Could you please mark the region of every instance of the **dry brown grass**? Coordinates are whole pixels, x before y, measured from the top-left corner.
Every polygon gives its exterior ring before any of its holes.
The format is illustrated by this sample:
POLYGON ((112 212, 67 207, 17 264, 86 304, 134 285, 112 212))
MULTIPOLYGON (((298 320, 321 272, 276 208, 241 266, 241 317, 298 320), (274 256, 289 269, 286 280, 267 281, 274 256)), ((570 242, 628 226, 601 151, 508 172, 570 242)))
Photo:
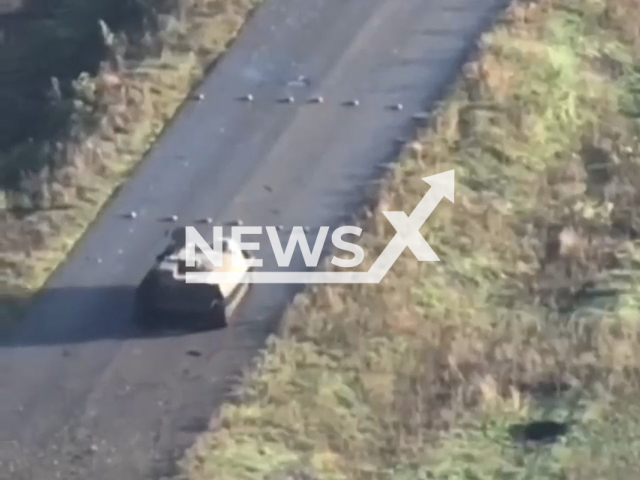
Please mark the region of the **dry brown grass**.
MULTIPOLYGON (((455 168, 457 189, 455 205, 443 200, 422 231, 443 262, 419 264, 407 250, 380 285, 321 286, 302 294, 285 320, 285 334, 270 342, 256 369, 248 374, 239 402, 223 407, 210 434, 205 434, 187 455, 184 469, 191 480, 324 479, 566 479, 638 478, 640 468, 640 349, 640 239, 640 150, 638 122, 628 115, 638 101, 633 68, 632 18, 640 18, 640 2, 547 0, 530 4, 513 4, 504 22, 485 38, 482 56, 468 67, 459 87, 421 139, 422 148, 409 148, 384 191, 384 209, 411 211, 425 192, 424 176, 455 168), (516 424, 552 418, 570 429, 552 445, 515 441, 516 424)), ((395 233, 379 213, 368 220, 363 244, 373 260, 395 233)))
POLYGON ((25 303, 33 292, 40 288, 50 274, 64 258, 108 199, 116 187, 126 180, 134 167, 210 64, 220 55, 239 31, 246 17, 260 0, 184 0, 180 19, 169 17, 163 19, 162 39, 164 47, 159 57, 117 66, 117 61, 126 45, 123 39, 113 38, 113 55, 96 78, 81 76, 76 84, 80 100, 76 113, 78 125, 88 125, 73 132, 74 140, 45 151, 27 145, 14 154, 27 158, 31 155, 46 156, 54 167, 24 178, 19 192, 0 192, 0 324, 16 317, 15 308, 25 303), (15 207, 21 207, 27 214, 17 214, 15 207), (99 125, 92 125, 97 117, 99 125))

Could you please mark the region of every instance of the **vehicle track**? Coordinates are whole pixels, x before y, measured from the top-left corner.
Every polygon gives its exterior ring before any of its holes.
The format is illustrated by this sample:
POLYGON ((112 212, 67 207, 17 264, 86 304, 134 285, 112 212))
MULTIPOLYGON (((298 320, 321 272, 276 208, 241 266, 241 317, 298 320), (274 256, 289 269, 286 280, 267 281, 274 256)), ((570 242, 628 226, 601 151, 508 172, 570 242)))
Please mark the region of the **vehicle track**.
MULTIPOLYGON (((164 231, 171 226, 157 220, 175 213, 186 224, 208 216, 218 223, 240 217, 249 225, 340 225, 362 199, 363 187, 377 175, 379 167, 394 159, 399 139, 412 133, 412 115, 432 105, 450 84, 481 31, 488 27, 505 0, 267 0, 251 19, 235 44, 199 88, 205 99, 187 106, 151 151, 142 168, 121 191, 41 295, 11 338, 0 345, 0 477, 15 480, 87 479, 100 480, 157 478, 168 473, 173 462, 207 425, 209 415, 224 399, 230 383, 261 347, 297 288, 287 285, 256 285, 236 324, 227 330, 147 339, 138 333, 130 320, 132 292, 166 241, 164 231), (309 87, 286 87, 301 74, 312 80, 309 87), (310 105, 303 101, 311 95, 323 95, 325 103, 310 105), (287 94, 297 98, 291 105, 276 101, 287 94), (359 107, 345 107, 342 102, 358 97, 359 107), (256 100, 242 103, 237 98, 250 92, 256 100), (121 215, 134 209, 139 216, 133 221, 121 215), (393 112, 386 106, 402 103, 405 109, 393 112)), ((267 269, 275 260, 262 252, 267 269)))

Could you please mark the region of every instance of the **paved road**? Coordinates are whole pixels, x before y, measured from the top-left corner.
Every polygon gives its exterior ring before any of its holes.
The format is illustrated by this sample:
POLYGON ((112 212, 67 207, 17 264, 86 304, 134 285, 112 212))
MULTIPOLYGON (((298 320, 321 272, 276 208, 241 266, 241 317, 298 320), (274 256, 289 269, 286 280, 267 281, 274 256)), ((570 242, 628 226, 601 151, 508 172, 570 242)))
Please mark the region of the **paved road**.
MULTIPOLYGON (((232 379, 260 347, 295 289, 290 286, 256 286, 235 327, 202 334, 145 338, 130 323, 131 292, 164 245, 166 224, 157 219, 176 213, 185 224, 210 215, 217 223, 241 217, 248 225, 336 225, 344 221, 362 196, 362 188, 397 151, 397 138, 412 134, 411 116, 433 103, 450 83, 467 51, 503 0, 266 0, 234 46, 200 88, 206 99, 187 106, 150 154, 139 174, 126 186, 43 293, 17 331, 0 348, 0 478, 16 480, 129 480, 158 477, 205 426, 210 414, 223 398, 232 379), (290 94, 301 100, 316 93, 325 97, 325 104, 281 104, 275 100, 290 94), (301 74, 310 77, 310 86, 286 86, 301 74), (256 101, 243 104, 235 98, 250 92, 256 101), (341 102, 356 98, 362 103, 357 108, 344 107, 341 102), (120 215, 133 209, 140 215, 133 222, 120 215), (387 105, 404 103, 403 111, 388 110, 387 105)), ((274 261, 263 252, 266 267, 274 261)))

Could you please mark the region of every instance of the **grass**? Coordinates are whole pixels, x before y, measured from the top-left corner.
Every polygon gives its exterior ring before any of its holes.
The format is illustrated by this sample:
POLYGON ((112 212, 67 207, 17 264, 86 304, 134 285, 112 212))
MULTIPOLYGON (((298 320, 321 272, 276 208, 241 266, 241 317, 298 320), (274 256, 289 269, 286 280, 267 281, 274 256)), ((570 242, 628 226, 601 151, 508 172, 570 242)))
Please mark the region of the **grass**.
MULTIPOLYGON (((132 173, 136 165, 208 68, 239 32, 245 20, 260 0, 189 0, 182 3, 180 18, 166 15, 161 35, 164 46, 159 56, 148 56, 140 61, 124 62, 120 68, 112 68, 107 62, 95 79, 83 74, 76 83, 78 97, 76 108, 78 131, 72 132, 70 139, 56 149, 44 150, 29 143, 14 150, 15 161, 28 162, 38 155, 45 156, 54 167, 26 176, 17 192, 0 192, 0 326, 13 324, 21 310, 63 260, 114 192, 132 173)), ((116 38, 106 29, 105 38, 113 40, 113 56, 118 58, 126 47, 124 39, 116 38)))
MULTIPOLYGON (((456 204, 443 200, 422 230, 442 262, 420 264, 407 249, 380 285, 319 286, 299 296, 284 322, 283 334, 271 339, 254 370, 248 372, 237 401, 226 404, 184 459, 184 473, 191 480, 329 479, 452 480, 637 478, 640 471, 640 358, 640 221, 639 62, 638 0, 542 0, 531 4, 514 3, 501 23, 483 39, 480 57, 466 67, 457 88, 419 139, 421 148, 409 147, 382 192, 378 210, 412 210, 428 187, 419 179, 454 167, 456 174, 456 204), (550 420, 568 431, 539 442, 530 432, 550 420)), ((377 210, 365 221, 364 245, 370 265, 395 232, 377 210)))

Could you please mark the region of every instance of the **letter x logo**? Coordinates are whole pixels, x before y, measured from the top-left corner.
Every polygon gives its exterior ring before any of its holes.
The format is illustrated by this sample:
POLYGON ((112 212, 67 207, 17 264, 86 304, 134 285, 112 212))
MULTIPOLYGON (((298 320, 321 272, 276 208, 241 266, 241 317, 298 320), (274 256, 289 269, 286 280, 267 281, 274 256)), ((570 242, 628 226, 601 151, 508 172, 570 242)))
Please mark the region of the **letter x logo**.
POLYGON ((407 246, 419 261, 436 261, 440 260, 429 244, 420 233, 420 229, 443 198, 447 198, 454 203, 454 169, 428 177, 422 179, 432 186, 408 217, 404 211, 389 211, 383 213, 396 230, 396 234, 377 260, 367 273, 381 279, 391 267, 407 246))

